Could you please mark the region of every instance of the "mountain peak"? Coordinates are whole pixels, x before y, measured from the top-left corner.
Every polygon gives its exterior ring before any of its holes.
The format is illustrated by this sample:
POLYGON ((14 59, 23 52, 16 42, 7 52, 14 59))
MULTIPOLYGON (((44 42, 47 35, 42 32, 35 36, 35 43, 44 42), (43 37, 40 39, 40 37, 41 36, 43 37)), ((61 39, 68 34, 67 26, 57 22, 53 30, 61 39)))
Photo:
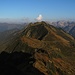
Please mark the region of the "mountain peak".
POLYGON ((42 40, 42 39, 48 32, 44 25, 48 25, 46 23, 42 21, 43 22, 40 22, 30 23, 26 29, 25 32, 24 32, 27 37, 30 37, 35 38, 41 40, 42 40))

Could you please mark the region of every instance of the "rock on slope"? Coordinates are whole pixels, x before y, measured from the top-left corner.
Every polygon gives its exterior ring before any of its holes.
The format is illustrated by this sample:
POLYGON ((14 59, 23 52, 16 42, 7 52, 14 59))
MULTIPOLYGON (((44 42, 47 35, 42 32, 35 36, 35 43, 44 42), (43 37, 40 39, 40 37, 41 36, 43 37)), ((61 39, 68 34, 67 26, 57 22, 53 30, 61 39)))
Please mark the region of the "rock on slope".
MULTIPOLYGON (((3 59, 1 60, 0 61, 1 61, 5 64, 6 61, 8 66, 12 68, 12 64, 13 65, 16 71, 21 73, 25 75, 74 75, 75 73, 75 69, 74 65, 75 61, 75 41, 73 37, 66 33, 62 30, 54 27, 50 25, 49 24, 42 21, 43 22, 30 23, 25 29, 20 31, 17 35, 19 35, 19 37, 18 37, 8 44, 4 51, 7 51, 3 53, 5 53, 5 55, 1 56, 2 54, 1 52, 0 57, 1 58, 3 59), (1 57, 5 56, 6 59, 5 59, 1 57), (27 56, 24 55, 27 54, 27 56), (10 62, 10 66, 9 64, 10 62), (15 53, 16 52, 18 53, 15 53)), ((0 71, 3 72, 3 70, 0 71)), ((14 73, 16 73, 15 70, 14 73)), ((11 74, 11 69, 10 72, 11 74)), ((2 66, 2 63, 1 64, 2 66)), ((5 70, 4 71, 5 73, 5 70)))

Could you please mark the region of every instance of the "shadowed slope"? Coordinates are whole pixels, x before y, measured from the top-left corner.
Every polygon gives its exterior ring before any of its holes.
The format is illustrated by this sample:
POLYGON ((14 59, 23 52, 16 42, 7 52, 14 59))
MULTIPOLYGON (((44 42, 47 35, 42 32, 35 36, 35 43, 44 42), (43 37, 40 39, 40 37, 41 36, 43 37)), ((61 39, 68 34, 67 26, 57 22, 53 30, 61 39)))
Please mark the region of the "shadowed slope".
POLYGON ((33 66, 32 64, 36 61, 35 60, 32 56, 31 54, 27 53, 20 52, 16 52, 10 53, 10 54, 6 52, 2 52, 0 55, 0 75, 45 75, 42 73, 34 67, 33 66))

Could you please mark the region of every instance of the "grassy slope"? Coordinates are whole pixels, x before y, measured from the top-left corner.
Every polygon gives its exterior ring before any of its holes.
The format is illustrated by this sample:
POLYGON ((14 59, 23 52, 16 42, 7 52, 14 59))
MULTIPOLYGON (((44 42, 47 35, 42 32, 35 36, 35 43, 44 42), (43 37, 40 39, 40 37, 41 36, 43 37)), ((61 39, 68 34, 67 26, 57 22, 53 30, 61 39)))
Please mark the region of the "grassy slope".
MULTIPOLYGON (((21 39, 23 43, 27 43, 30 47, 35 48, 39 49, 37 50, 41 49, 44 50, 42 51, 46 53, 39 52, 41 53, 36 52, 35 55, 37 61, 35 63, 35 67, 37 68, 42 72, 44 72, 44 74, 48 74, 49 73, 45 71, 49 71, 52 75, 54 75, 56 73, 57 75, 59 72, 59 70, 61 74, 70 74, 70 73, 74 74, 74 72, 72 64, 75 62, 74 59, 75 54, 72 52, 75 52, 74 44, 75 42, 74 43, 74 38, 70 36, 70 35, 66 33, 62 30, 60 30, 52 26, 48 25, 45 25, 44 23, 44 27, 46 28, 48 32, 42 40, 39 40, 37 37, 37 40, 35 36, 37 35, 34 35, 31 37, 27 36, 27 34, 24 35, 21 39), (54 70, 48 70, 48 68, 47 66, 46 68, 44 64, 45 62, 46 64, 46 66, 52 65, 50 64, 54 65, 55 71, 55 73, 52 71, 54 70), (53 63, 50 63, 48 64, 49 61, 53 63), (39 65, 40 67, 37 66, 39 65), (51 61, 50 59, 51 57, 51 61), (47 58, 47 62, 46 60, 47 58), (42 62, 44 61, 44 63, 42 62), (41 58, 38 58, 39 57, 41 58), (39 61, 40 60, 42 61, 39 61)), ((33 30, 34 30, 34 27, 32 26, 35 26, 36 28, 36 24, 32 25, 30 28, 33 30)), ((40 24, 37 25, 40 27, 40 24)), ((34 34, 34 31, 33 32, 32 30, 33 34, 34 34)), ((42 22, 41 26, 43 24, 42 22)), ((38 29, 40 29, 39 27, 38 29)), ((39 38, 39 35, 38 36, 39 38)))
POLYGON ((32 24, 33 23, 29 24, 29 26, 27 28, 19 33, 20 34, 19 39, 13 39, 13 40, 8 46, 6 49, 6 51, 11 52, 16 51, 20 51, 30 53, 32 53, 34 58, 35 58, 36 61, 35 62, 33 65, 33 66, 46 75, 74 75, 75 73, 74 64, 73 64, 75 61, 74 59, 75 55, 75 42, 74 38, 70 36, 70 35, 66 33, 62 30, 60 30, 44 22, 39 22, 32 24))

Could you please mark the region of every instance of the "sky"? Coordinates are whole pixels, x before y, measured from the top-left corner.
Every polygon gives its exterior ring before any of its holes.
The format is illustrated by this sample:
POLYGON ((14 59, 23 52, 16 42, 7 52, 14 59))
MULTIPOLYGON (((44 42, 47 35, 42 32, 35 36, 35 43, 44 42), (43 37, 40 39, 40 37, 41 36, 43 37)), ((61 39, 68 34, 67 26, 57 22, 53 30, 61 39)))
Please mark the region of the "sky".
POLYGON ((64 19, 62 20, 67 19, 75 19, 75 0, 0 0, 0 21, 7 20, 5 21, 13 20, 17 21, 17 19, 20 20, 24 21, 28 21, 41 20, 41 19, 44 20, 59 20, 64 19))

